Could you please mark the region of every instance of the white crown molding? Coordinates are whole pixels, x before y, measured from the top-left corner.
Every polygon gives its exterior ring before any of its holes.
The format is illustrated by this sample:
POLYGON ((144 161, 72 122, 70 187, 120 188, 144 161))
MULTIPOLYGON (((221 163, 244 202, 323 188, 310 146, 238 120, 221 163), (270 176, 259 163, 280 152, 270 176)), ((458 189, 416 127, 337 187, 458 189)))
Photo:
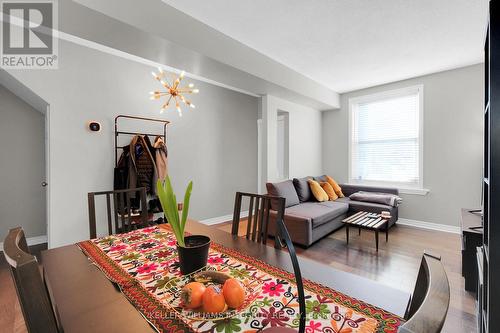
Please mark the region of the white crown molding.
MULTIPOLYGON (((200 222, 206 225, 213 225, 222 223, 232 221, 233 217, 233 214, 230 214, 222 216, 216 217, 201 220, 200 222)), ((248 217, 248 211, 242 211, 240 215, 241 218, 248 217)))
POLYGON ((459 234, 461 233, 460 227, 440 224, 422 221, 402 218, 399 218, 396 223, 396 224, 401 225, 408 226, 421 229, 425 229, 452 233, 459 234))
MULTIPOLYGON (((48 238, 47 235, 41 235, 43 236, 38 236, 34 237, 26 238, 27 244, 29 246, 41 244, 46 243, 48 242, 48 238)), ((3 251, 3 242, 0 242, 0 251, 3 251)))

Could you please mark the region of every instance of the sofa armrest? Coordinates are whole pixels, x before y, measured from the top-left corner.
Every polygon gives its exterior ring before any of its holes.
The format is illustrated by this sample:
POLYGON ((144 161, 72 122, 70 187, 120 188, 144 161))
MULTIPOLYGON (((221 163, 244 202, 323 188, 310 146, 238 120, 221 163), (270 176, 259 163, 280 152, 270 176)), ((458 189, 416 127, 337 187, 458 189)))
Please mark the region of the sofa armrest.
POLYGON ((354 193, 361 191, 370 192, 390 193, 391 194, 399 195, 399 190, 396 188, 383 187, 369 186, 361 185, 339 184, 342 189, 343 194, 347 197, 354 193))

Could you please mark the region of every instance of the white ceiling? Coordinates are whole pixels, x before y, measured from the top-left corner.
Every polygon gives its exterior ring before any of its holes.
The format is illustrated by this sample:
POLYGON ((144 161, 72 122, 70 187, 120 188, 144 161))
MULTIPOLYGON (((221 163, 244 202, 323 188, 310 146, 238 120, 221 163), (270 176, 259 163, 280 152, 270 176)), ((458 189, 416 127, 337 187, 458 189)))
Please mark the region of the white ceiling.
POLYGON ((487 0, 271 0, 162 0, 166 3, 248 46, 338 92, 344 92, 482 62, 483 38, 487 15, 487 0))

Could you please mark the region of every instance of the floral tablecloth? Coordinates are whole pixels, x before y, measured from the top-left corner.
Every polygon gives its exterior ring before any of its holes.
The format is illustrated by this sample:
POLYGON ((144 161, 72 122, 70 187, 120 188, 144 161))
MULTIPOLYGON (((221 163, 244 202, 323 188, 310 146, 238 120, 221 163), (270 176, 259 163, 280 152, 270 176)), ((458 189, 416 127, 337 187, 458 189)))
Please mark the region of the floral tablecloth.
MULTIPOLYGON (((189 331, 213 333, 256 332, 268 327, 283 326, 298 328, 298 305, 294 275, 254 258, 215 243, 211 245, 208 262, 211 269, 224 272, 247 283, 257 282, 252 303, 235 316, 218 320, 194 319, 178 315, 178 309, 173 309, 169 292, 172 282, 181 276, 177 260, 175 238, 168 225, 164 225, 77 243, 78 245, 112 282, 116 283, 129 300, 159 332, 178 332, 189 331)), ((316 283, 304 279, 307 313, 306 332, 343 333, 369 333, 396 332, 403 321, 400 317, 316 283)))

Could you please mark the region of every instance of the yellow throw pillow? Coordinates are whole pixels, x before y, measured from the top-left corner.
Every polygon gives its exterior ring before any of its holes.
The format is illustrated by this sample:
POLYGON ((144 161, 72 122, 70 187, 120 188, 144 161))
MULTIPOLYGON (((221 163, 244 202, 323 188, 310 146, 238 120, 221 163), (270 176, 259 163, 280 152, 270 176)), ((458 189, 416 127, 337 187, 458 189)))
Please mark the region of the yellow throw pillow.
POLYGON ((319 184, 318 182, 311 179, 308 180, 309 185, 314 197, 315 197, 317 201, 321 202, 326 201, 330 200, 329 199, 328 195, 319 184))
POLYGON ((339 198, 343 198, 344 196, 344 195, 341 188, 333 178, 327 175, 326 178, 327 182, 331 185, 335 192, 338 196, 339 198))
POLYGON ((320 182, 320 185, 325 192, 326 192, 328 196, 330 201, 334 201, 334 200, 338 199, 338 197, 333 188, 328 182, 320 182))

